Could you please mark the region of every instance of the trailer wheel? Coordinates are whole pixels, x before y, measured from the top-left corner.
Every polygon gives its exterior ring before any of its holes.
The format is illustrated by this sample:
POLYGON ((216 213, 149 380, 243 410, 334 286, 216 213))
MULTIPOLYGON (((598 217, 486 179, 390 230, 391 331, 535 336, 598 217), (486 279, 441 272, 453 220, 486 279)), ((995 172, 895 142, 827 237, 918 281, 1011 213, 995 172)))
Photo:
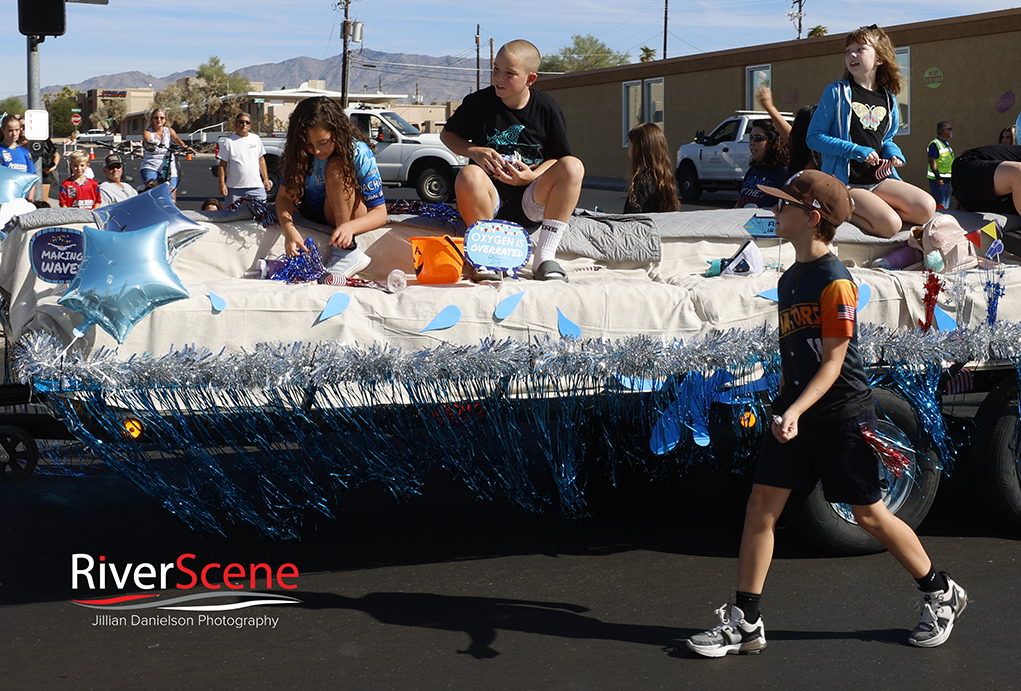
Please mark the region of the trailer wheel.
POLYGON ((1018 395, 1015 389, 1012 395, 1007 395, 997 401, 987 418, 988 422, 983 425, 978 454, 974 458, 977 485, 984 503, 989 507, 993 514, 1015 529, 1021 530, 1021 461, 1018 454, 1018 395))
MULTIPOLYGON (((939 484, 940 470, 935 453, 924 443, 921 424, 909 403, 898 395, 888 389, 873 389, 880 432, 915 451, 906 453, 914 462, 913 470, 898 479, 886 470, 878 458, 884 503, 890 511, 914 529, 922 522, 932 505, 939 484)), ((858 526, 848 505, 832 504, 825 500, 821 486, 817 487, 804 501, 793 495, 784 512, 786 523, 805 540, 823 550, 841 556, 848 556, 875 553, 884 549, 881 543, 858 526)))
POLYGON ((0 485, 12 485, 23 481, 31 475, 37 465, 39 454, 35 440, 22 429, 14 426, 0 426, 0 485))

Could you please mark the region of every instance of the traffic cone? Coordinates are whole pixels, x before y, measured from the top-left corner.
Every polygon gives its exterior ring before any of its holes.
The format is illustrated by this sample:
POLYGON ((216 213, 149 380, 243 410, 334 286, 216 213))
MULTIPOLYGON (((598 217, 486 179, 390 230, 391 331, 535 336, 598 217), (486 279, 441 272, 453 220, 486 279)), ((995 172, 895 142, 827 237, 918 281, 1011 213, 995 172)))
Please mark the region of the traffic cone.
POLYGON ((89 158, 90 162, 91 161, 97 160, 96 159, 94 151, 94 147, 90 147, 89 158))
POLYGON ((186 156, 186 160, 189 161, 193 160, 192 159, 192 155, 189 151, 186 156))

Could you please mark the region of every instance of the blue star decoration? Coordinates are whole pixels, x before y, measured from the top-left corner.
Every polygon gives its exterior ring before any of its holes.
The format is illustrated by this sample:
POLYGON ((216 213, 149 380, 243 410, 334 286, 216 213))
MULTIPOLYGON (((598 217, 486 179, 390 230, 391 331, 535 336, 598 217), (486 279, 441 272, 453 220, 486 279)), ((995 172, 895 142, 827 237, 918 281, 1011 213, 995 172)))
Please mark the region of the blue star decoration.
POLYGON ((74 332, 77 337, 83 337, 93 325, 99 325, 122 344, 132 328, 156 307, 190 297, 189 293, 171 267, 167 258, 167 222, 127 232, 107 232, 88 226, 83 227, 84 255, 82 263, 67 292, 57 302, 82 314, 84 319, 74 332))

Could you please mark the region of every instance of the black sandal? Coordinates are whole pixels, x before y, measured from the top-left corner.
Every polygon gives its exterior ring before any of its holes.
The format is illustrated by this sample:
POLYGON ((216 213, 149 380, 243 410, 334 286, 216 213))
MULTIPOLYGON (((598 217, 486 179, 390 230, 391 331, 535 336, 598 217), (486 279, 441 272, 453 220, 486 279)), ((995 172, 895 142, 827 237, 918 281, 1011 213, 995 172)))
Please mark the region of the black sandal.
POLYGON ((547 260, 540 264, 533 273, 533 279, 543 281, 553 280, 567 283, 569 280, 566 271, 554 260, 547 260))

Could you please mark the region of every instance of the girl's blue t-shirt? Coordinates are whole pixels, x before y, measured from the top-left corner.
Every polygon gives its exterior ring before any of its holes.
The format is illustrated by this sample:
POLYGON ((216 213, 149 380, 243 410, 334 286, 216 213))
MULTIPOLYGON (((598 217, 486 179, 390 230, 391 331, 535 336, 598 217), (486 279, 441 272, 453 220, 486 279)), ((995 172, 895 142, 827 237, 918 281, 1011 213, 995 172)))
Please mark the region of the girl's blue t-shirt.
MULTIPOLYGON (((361 194, 368 209, 372 209, 385 203, 381 180, 373 153, 366 143, 356 140, 353 154, 354 170, 361 194)), ((311 208, 321 210, 325 204, 326 194, 325 172, 328 159, 324 160, 313 158, 312 170, 306 179, 304 199, 311 208)))
POLYGON ((36 173, 35 165, 31 157, 31 153, 24 147, 16 145, 10 148, 0 145, 0 165, 23 172, 36 173))

